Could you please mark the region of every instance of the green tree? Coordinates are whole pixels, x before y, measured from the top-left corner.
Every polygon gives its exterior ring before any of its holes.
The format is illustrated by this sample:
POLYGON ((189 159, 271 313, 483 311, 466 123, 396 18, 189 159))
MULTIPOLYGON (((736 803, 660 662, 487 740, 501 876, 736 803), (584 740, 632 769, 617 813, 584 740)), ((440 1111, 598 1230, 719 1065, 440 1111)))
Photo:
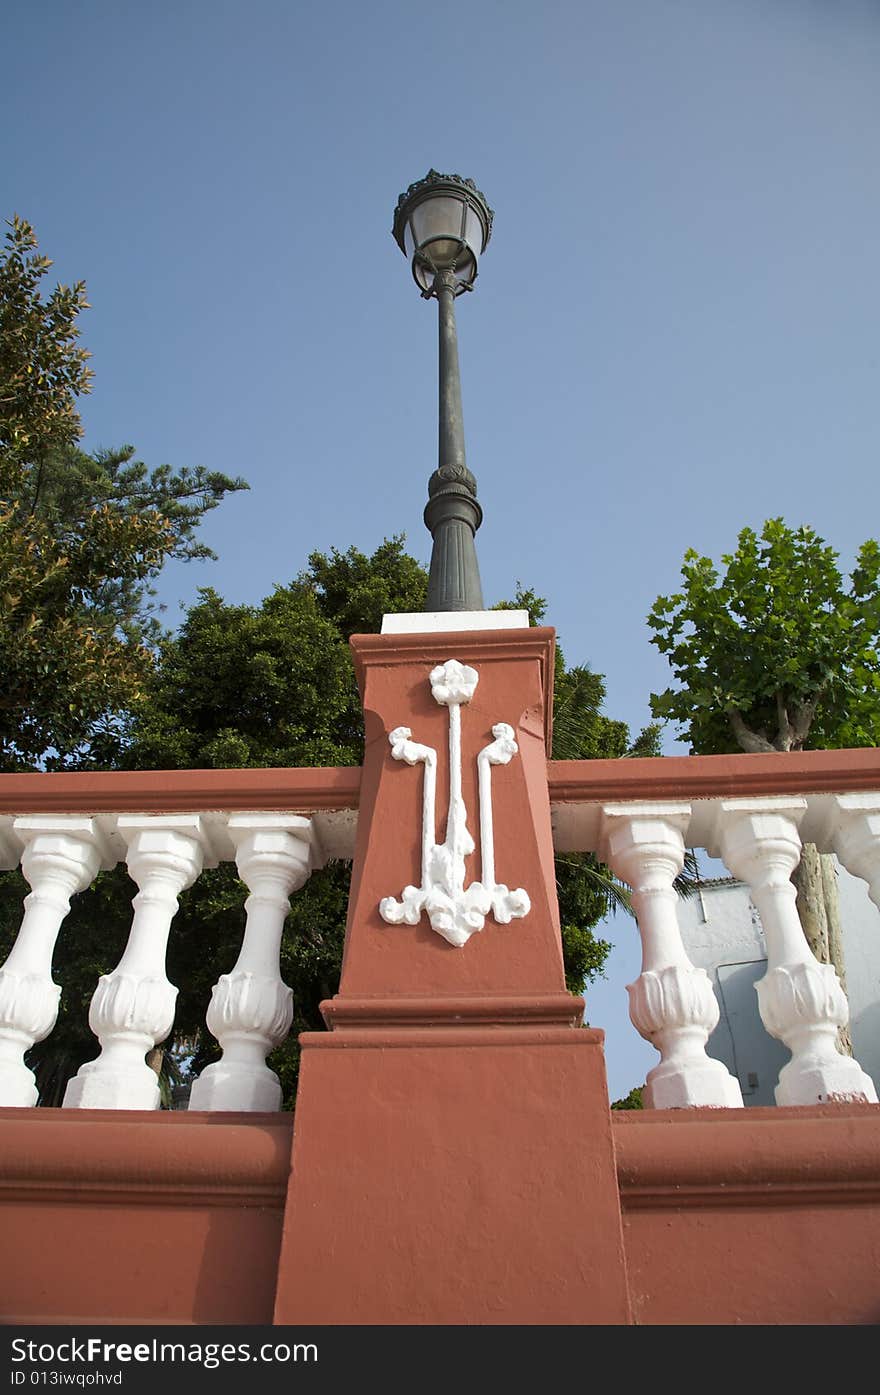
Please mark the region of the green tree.
POLYGON ((38 253, 34 229, 17 215, 7 224, 6 247, 0 258, 0 459, 5 475, 18 463, 27 469, 55 449, 76 443, 82 432, 75 399, 91 390, 92 373, 88 366, 88 353, 79 343, 78 314, 88 306, 84 281, 70 287, 58 285, 44 302, 40 284, 52 264, 49 258, 38 253))
MULTIPOLYGON (((349 634, 379 630, 383 613, 424 608, 427 574, 396 539, 384 542, 370 558, 355 549, 312 554, 307 567, 287 586, 279 587, 259 606, 228 605, 212 590, 203 590, 177 633, 163 637, 143 701, 101 741, 93 740, 83 765, 133 769, 230 768, 361 763, 363 748, 362 716, 348 641, 349 634)), ((31 1053, 45 1099, 58 1101, 68 1075, 96 1053, 86 1022, 88 1001, 99 974, 113 968, 125 945, 135 887, 119 867, 76 898, 59 940, 55 970, 64 987, 59 1023, 51 1037, 31 1053)), ((230 863, 203 874, 182 897, 169 944, 168 976, 180 989, 171 1054, 187 1053, 196 1072, 216 1056, 216 1045, 203 1028, 212 986, 235 962, 243 935, 245 890, 230 863)), ((349 867, 333 862, 312 877, 292 899, 282 945, 281 975, 294 991, 295 1017, 289 1041, 270 1058, 292 1104, 298 1060, 297 1033, 322 1026, 318 1003, 336 992, 340 972, 349 879, 349 867)), ((601 970, 610 945, 593 934, 593 927, 625 892, 593 857, 566 855, 556 860, 567 982, 575 993, 601 970)), ((625 755, 629 749, 627 727, 602 715, 604 681, 584 667, 567 669, 559 652, 556 672, 557 732, 553 754, 575 758, 625 755)), ((17 927, 24 883, 10 873, 0 915, 8 942, 17 927)), ((527 603, 536 621, 543 615, 544 603, 533 596, 527 603)), ((643 754, 655 739, 649 731, 638 747, 643 754)))
POLYGON ((201 518, 228 493, 248 486, 204 467, 173 470, 168 464, 149 471, 130 448, 87 454, 76 447, 82 431, 76 400, 92 388, 87 351, 79 345, 78 315, 87 305, 84 283, 57 287, 44 301, 41 284, 52 263, 38 252, 33 228, 17 216, 11 221, 0 261, 0 771, 67 764, 138 701, 152 664, 150 646, 159 633, 150 584, 168 558, 189 559, 214 555, 194 535, 201 518))
POLYGON ((348 639, 353 632, 376 632, 386 611, 423 609, 426 592, 426 573, 404 550, 402 538, 385 541, 370 558, 356 550, 312 554, 307 568, 287 586, 278 586, 260 606, 228 605, 211 589, 200 590, 198 603, 189 610, 177 636, 168 636, 159 648, 159 662, 150 686, 149 699, 134 714, 124 749, 113 763, 128 768, 247 768, 360 764, 363 747, 362 717, 348 639))
MULTIPOLYGON (((877 745, 880 734, 880 549, 873 539, 863 543, 847 583, 842 576, 836 552, 809 527, 789 528, 780 517, 766 522, 759 536, 749 527, 740 532, 736 551, 723 557, 723 575, 709 558, 689 549, 681 571, 682 587, 676 594, 656 599, 648 618, 653 643, 668 657, 677 685, 651 697, 653 716, 678 723, 678 738, 689 743, 692 753, 762 752, 877 745)), ((833 963, 844 980, 836 885, 832 860, 808 844, 794 878, 804 930, 817 959, 833 963)))
POLYGON ((641 1110, 644 1108, 643 1097, 644 1085, 635 1087, 624 1097, 611 1103, 611 1109, 624 1111, 641 1110))
POLYGON ((727 570, 721 576, 711 560, 689 549, 681 571, 682 590, 656 600, 648 618, 653 643, 667 656, 678 686, 651 696, 653 716, 679 723, 678 739, 688 741, 694 753, 781 751, 876 745, 880 734, 880 664, 877 647, 880 637, 880 549, 873 539, 863 543, 847 586, 843 581, 836 553, 809 527, 790 529, 778 518, 766 522, 759 537, 750 527, 741 530, 736 551, 721 558, 727 570))

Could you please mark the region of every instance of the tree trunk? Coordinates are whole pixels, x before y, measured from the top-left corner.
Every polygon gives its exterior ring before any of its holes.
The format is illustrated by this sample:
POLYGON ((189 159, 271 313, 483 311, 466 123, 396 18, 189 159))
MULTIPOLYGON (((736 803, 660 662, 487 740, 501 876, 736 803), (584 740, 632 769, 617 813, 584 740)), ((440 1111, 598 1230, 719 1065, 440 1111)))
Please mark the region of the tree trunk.
MULTIPOLYGON (((836 868, 831 854, 819 854, 815 844, 805 843, 799 865, 791 875, 797 894, 797 908, 809 947, 818 961, 833 965, 845 994, 846 979, 840 919, 836 868)), ((847 1055, 852 1055, 852 1045, 848 1025, 839 1030, 839 1048, 847 1055)))

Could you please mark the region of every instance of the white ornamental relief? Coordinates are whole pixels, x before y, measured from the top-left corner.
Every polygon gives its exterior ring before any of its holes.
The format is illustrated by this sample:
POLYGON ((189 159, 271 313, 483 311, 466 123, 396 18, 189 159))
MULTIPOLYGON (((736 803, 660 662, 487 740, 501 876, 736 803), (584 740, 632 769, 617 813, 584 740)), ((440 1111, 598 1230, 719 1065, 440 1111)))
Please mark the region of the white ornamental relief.
POLYGON ((399 726, 388 734, 393 758, 411 765, 424 764, 423 789, 421 886, 405 886, 400 901, 390 896, 380 901, 380 914, 387 923, 417 925, 424 910, 433 929, 451 944, 461 948, 474 932, 481 930, 490 911, 500 925, 525 916, 530 910, 529 895, 521 888, 512 891, 495 880, 495 853, 491 794, 491 766, 509 763, 518 751, 512 726, 501 721, 492 727, 494 740, 477 755, 482 879, 465 887, 465 860, 476 848, 467 826, 467 812, 461 790, 461 707, 471 700, 478 684, 478 672, 454 659, 434 668, 429 676, 434 699, 449 709, 449 756, 450 790, 445 842, 436 844, 436 807, 437 751, 413 740, 410 728, 399 726))

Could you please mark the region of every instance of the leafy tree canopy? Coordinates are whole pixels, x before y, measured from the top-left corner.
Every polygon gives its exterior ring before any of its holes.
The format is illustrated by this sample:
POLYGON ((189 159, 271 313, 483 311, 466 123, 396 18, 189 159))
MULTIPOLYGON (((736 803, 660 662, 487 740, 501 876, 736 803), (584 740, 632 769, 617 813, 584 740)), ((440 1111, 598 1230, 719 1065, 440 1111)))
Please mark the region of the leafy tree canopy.
POLYGON ((226 604, 213 590, 203 588, 177 634, 164 640, 147 699, 134 714, 123 751, 111 763, 130 768, 252 768, 360 764, 363 747, 362 716, 348 640, 352 633, 378 631, 383 613, 395 610, 422 610, 426 594, 426 571, 404 551, 402 538, 384 542, 370 558, 354 549, 311 554, 308 567, 287 586, 280 586, 259 606, 226 604))
POLYGON ((78 441, 81 430, 75 399, 91 390, 92 373, 88 366, 88 353, 79 343, 78 314, 88 306, 84 281, 69 287, 58 285, 45 302, 41 296, 41 281, 53 263, 37 251, 37 239, 31 226, 16 215, 9 224, 5 250, 0 256, 0 454, 5 474, 18 463, 26 467, 52 450, 78 441))
POLYGON ((679 723, 678 737, 699 754, 723 753, 737 748, 752 751, 871 746, 880 742, 880 548, 875 540, 864 542, 847 584, 842 577, 836 552, 809 527, 789 528, 780 517, 766 522, 759 536, 749 527, 740 532, 736 551, 722 558, 725 570, 721 575, 711 560, 689 549, 682 568, 681 591, 656 600, 648 618, 653 643, 667 656, 678 686, 650 696, 653 716, 679 723))
POLYGON ((625 1097, 612 1102, 611 1109, 625 1111, 640 1110, 644 1109, 643 1094, 645 1086, 641 1086, 633 1087, 625 1097))
POLYGON ((90 738, 138 701, 152 663, 149 647, 158 634, 150 583, 168 558, 190 559, 214 555, 194 535, 201 518, 230 491, 246 488, 244 481, 202 468, 147 467, 134 459, 133 447, 87 454, 76 447, 82 431, 76 400, 92 388, 87 351, 79 345, 78 315, 87 305, 84 283, 58 287, 44 300, 40 286, 52 262, 38 253, 36 236, 27 221, 13 218, 0 259, 0 771, 67 764, 90 738))

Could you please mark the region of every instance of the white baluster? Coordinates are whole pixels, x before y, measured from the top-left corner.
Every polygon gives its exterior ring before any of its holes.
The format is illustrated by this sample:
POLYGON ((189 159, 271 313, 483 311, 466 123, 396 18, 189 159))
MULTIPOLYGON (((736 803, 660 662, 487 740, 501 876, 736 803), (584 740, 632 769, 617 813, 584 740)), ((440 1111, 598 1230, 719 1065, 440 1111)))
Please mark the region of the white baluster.
POLYGON ((312 821, 298 816, 258 815, 232 815, 227 829, 236 847, 236 866, 250 893, 246 903, 247 921, 240 954, 230 974, 222 975, 213 991, 207 1015, 208 1028, 223 1046, 222 1060, 207 1066, 193 1086, 189 1106, 190 1110, 275 1111, 281 1106, 281 1087, 277 1076, 266 1064, 266 1055, 288 1037, 293 1013, 291 990, 281 980, 279 966, 280 943, 290 895, 305 883, 314 862, 312 821))
POLYGON ((873 1083, 853 1058, 843 1055, 838 1048, 838 1029, 848 1022, 848 1004, 833 966, 817 962, 804 936, 796 906, 796 891, 790 877, 802 854, 798 827, 806 808, 805 798, 773 797, 764 799, 722 801, 718 807, 717 837, 722 858, 733 873, 748 885, 764 928, 768 953, 768 972, 756 985, 761 1017, 768 1032, 785 1043, 793 1057, 781 1070, 775 1093, 777 1105, 809 1105, 835 1099, 877 1100, 873 1083))
POLYGON ((60 991, 51 976, 53 951, 62 921, 69 910, 71 896, 90 885, 101 865, 113 865, 107 846, 94 821, 86 816, 47 816, 19 817, 4 838, 8 849, 12 849, 12 835, 25 847, 21 857, 23 872, 32 889, 24 903, 24 914, 18 937, 0 973, 0 1105, 31 1107, 38 1102, 34 1074, 24 1065, 24 1053, 36 1042, 48 1036, 56 1023, 60 991))
POLYGON ((719 1020, 719 1008, 707 973, 690 962, 683 945, 676 913, 677 894, 672 883, 683 867, 685 847, 683 835, 690 821, 690 806, 676 804, 608 805, 602 809, 601 856, 630 887, 642 943, 642 973, 629 988, 631 1020, 642 1036, 658 1049, 662 1061, 647 1074, 645 1103, 652 1108, 711 1107, 742 1107, 741 1087, 721 1063, 706 1056, 706 1041, 719 1020))
POLYGON ((145 1053, 167 1037, 173 1024, 177 989, 170 984, 165 973, 166 945, 179 894, 194 881, 212 854, 205 829, 198 815, 162 816, 122 815, 117 820, 117 829, 127 845, 126 864, 140 891, 133 899, 134 915, 128 943, 117 968, 100 979, 90 1006, 89 1023, 103 1048, 96 1059, 83 1065, 66 1089, 65 1107, 123 1109, 157 1109, 161 1101, 156 1073, 146 1064, 145 1053))
POLYGON ((0 870, 14 870, 19 864, 22 847, 21 840, 14 834, 14 817, 10 815, 0 816, 0 870))
POLYGON ((832 796, 833 813, 832 846, 839 860, 847 870, 867 882, 869 895, 876 905, 880 908, 880 793, 832 796))

